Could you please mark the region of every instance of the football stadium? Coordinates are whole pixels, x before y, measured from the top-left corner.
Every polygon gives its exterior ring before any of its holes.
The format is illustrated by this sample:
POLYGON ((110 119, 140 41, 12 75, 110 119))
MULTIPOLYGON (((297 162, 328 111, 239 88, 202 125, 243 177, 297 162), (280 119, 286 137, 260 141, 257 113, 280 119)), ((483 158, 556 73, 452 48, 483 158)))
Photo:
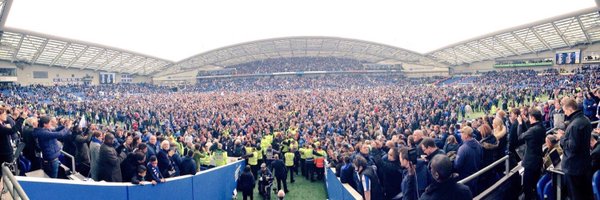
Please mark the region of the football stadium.
POLYGON ((302 200, 497 200, 600 200, 600 1, 583 0, 425 1, 292 1, 270 0, 247 1, 35 0, 0 0, 0 199, 31 200, 157 200, 168 199, 229 200, 233 199, 302 200))

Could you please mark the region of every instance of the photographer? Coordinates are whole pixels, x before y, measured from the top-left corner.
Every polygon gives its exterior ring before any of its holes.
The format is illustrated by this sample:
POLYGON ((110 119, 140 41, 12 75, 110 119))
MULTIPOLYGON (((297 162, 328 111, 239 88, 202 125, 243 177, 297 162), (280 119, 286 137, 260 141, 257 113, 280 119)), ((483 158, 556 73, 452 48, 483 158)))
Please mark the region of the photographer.
POLYGON ((70 129, 72 125, 72 122, 68 120, 62 120, 61 126, 58 125, 56 118, 52 118, 48 116, 42 116, 39 120, 39 124, 38 128, 34 129, 33 136, 38 139, 39 145, 42 151, 43 165, 44 170, 47 175, 51 178, 57 178, 58 174, 58 169, 60 165, 60 160, 59 162, 58 157, 61 153, 61 146, 57 139, 62 138, 71 134, 70 129))
POLYGON ((416 179, 416 165, 412 162, 416 162, 416 151, 412 149, 412 155, 408 155, 410 150, 407 148, 401 148, 399 151, 399 158, 401 165, 404 169, 402 182, 401 185, 401 191, 402 193, 392 199, 413 200, 418 199, 418 195, 416 179))

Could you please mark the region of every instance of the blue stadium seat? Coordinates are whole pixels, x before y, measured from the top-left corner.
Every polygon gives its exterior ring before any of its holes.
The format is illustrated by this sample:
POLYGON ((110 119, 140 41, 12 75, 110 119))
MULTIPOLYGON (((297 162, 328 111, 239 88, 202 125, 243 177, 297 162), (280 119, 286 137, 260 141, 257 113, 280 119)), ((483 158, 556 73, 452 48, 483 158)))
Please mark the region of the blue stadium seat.
POLYGON ((600 200, 600 169, 593 174, 592 187, 593 185, 593 191, 595 198, 595 199, 600 200))
POLYGON ((536 186, 538 197, 539 200, 544 200, 544 187, 545 187, 547 183, 551 181, 551 177, 550 174, 546 174, 542 176, 537 183, 537 188, 536 186))
POLYGON ((549 200, 553 200, 556 199, 554 195, 553 186, 552 181, 547 182, 544 188, 544 197, 549 200))

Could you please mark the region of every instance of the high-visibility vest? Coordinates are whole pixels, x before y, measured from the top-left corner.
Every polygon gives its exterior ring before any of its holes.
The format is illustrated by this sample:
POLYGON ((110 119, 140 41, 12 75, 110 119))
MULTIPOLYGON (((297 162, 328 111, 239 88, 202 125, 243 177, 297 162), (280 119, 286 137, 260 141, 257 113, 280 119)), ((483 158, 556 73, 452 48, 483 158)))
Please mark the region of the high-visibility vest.
POLYGON ((209 166, 212 158, 211 157, 209 154, 205 153, 201 153, 200 156, 200 164, 205 166, 209 166))
POLYGON ((245 147, 246 153, 246 155, 249 155, 253 153, 254 152, 254 148, 252 147, 245 147))
POLYGON ((299 148, 300 158, 302 159, 306 159, 304 152, 307 150, 303 147, 301 148, 299 148))
POLYGON ((324 166, 325 154, 327 153, 323 150, 318 150, 317 153, 322 155, 320 156, 316 155, 315 158, 314 162, 316 167, 319 168, 323 168, 324 166))
POLYGON ((252 152, 253 156, 248 158, 248 164, 252 166, 254 166, 258 165, 258 153, 256 152, 252 152))
POLYGON ((285 166, 290 167, 294 165, 294 153, 290 152, 288 152, 284 154, 285 160, 285 166))
POLYGON ((311 148, 307 148, 309 149, 305 149, 305 152, 304 150, 303 154, 305 158, 305 159, 309 159, 313 158, 313 149, 311 148))
POLYGON ((258 160, 262 160, 263 158, 263 154, 262 150, 258 150, 254 152, 258 153, 257 154, 257 158, 258 160))
POLYGON ((323 168, 324 166, 324 157, 319 157, 315 158, 314 162, 316 167, 319 168, 323 168))
POLYGON ((213 157, 215 164, 215 166, 222 166, 226 164, 227 164, 227 152, 222 150, 218 150, 213 153, 213 157))

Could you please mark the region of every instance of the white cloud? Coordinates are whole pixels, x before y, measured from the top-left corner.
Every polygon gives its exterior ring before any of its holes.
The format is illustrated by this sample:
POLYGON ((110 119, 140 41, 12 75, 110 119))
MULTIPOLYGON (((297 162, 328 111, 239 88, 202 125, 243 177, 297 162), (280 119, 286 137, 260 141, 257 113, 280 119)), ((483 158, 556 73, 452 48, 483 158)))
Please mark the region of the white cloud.
POLYGON ((238 43, 277 37, 296 36, 332 36, 365 40, 387 44, 423 53, 457 42, 488 33, 594 6, 596 1, 588 0, 503 0, 499 1, 481 0, 420 0, 416 1, 392 0, 357 1, 353 0, 309 0, 297 1, 275 0, 231 0, 209 1, 181 0, 160 1, 156 0, 104 0, 100 1, 84 0, 19 0, 14 2, 7 21, 7 26, 117 47, 176 61, 210 50, 238 43))

